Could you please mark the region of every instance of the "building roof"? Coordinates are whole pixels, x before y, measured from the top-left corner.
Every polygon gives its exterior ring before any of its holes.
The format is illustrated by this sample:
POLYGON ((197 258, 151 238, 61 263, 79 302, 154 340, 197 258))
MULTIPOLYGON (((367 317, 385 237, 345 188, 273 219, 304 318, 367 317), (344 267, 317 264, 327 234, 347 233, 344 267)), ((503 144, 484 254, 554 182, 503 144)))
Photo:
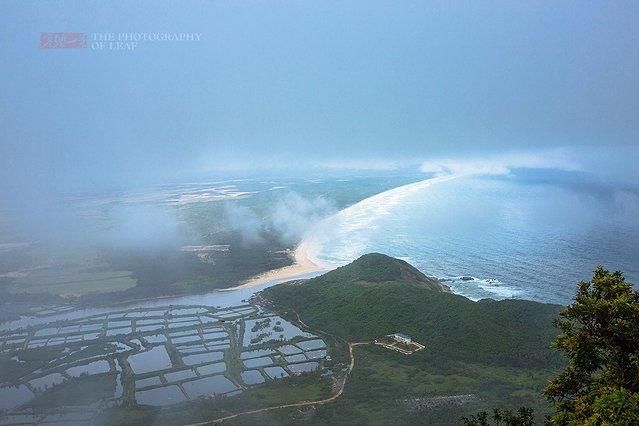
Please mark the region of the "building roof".
POLYGON ((399 338, 407 339, 411 339, 411 337, 400 333, 394 333, 393 335, 399 338))

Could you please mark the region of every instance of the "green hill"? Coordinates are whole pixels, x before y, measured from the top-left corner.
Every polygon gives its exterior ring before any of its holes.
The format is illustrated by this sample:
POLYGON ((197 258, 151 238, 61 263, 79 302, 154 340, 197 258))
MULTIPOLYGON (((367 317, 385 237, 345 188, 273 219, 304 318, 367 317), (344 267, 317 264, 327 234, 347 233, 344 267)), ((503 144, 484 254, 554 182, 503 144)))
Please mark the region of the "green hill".
POLYGON ((311 285, 320 284, 355 284, 392 282, 397 283, 410 284, 419 287, 440 291, 449 291, 447 287, 443 286, 438 279, 426 275, 408 263, 402 260, 378 253, 370 253, 363 256, 348 265, 339 268, 311 280, 311 285))
POLYGON ((263 296, 283 311, 294 310, 309 327, 350 340, 374 339, 396 332, 410 335, 413 339, 426 345, 426 349, 409 356, 393 352, 374 345, 358 347, 356 351, 357 364, 342 399, 334 404, 321 407, 316 414, 324 421, 343 419, 377 422, 399 418, 412 422, 418 417, 432 423, 457 421, 463 413, 498 405, 515 408, 521 405, 533 406, 539 413, 548 409, 540 394, 548 378, 562 366, 564 361, 549 345, 556 332, 552 322, 561 306, 519 300, 485 301, 476 302, 449 292, 434 278, 430 278, 403 261, 379 254, 369 254, 344 267, 307 281, 274 286, 263 291, 263 296), (396 401, 408 398, 446 397, 473 394, 477 400, 453 409, 437 407, 424 411, 412 412, 396 401))

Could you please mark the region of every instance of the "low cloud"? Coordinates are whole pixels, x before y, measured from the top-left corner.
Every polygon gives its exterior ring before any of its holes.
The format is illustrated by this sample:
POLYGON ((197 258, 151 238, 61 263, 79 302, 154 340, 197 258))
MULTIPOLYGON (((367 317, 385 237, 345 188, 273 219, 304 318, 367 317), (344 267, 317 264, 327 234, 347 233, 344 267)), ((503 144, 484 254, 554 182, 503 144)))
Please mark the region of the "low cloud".
POLYGON ((240 234, 243 243, 249 245, 262 243, 263 241, 262 233, 264 229, 264 223, 253 210, 245 206, 227 203, 224 208, 225 217, 231 230, 238 232, 240 234))
POLYGON ((224 208, 225 218, 230 229, 240 234, 243 243, 249 245, 263 243, 265 232, 269 231, 275 234, 280 241, 287 244, 294 244, 300 241, 313 224, 338 210, 332 202, 323 197, 306 198, 294 192, 289 192, 281 198, 275 201, 273 205, 262 214, 255 213, 250 207, 229 203, 224 208))
POLYGON ((328 200, 322 197, 318 197, 310 199, 305 198, 294 192, 290 192, 282 199, 277 202, 271 212, 269 220, 272 227, 280 236, 284 242, 291 243, 299 241, 313 224, 336 211, 334 204, 328 200))
POLYGON ((536 153, 514 153, 465 159, 457 159, 445 158, 426 161, 422 163, 420 170, 426 173, 433 173, 439 176, 454 174, 463 175, 509 175, 514 168, 549 168, 570 171, 582 170, 580 164, 566 151, 559 149, 536 153))
POLYGON ((182 233, 174 211, 162 207, 143 204, 127 204, 118 206, 111 211, 110 218, 111 225, 107 235, 107 241, 113 248, 122 249, 155 249, 179 247, 183 242, 181 238, 182 233))
POLYGON ((415 166, 414 162, 410 161, 386 159, 340 159, 336 160, 328 160, 317 162, 314 167, 332 170, 368 171, 389 171, 411 166, 415 166))

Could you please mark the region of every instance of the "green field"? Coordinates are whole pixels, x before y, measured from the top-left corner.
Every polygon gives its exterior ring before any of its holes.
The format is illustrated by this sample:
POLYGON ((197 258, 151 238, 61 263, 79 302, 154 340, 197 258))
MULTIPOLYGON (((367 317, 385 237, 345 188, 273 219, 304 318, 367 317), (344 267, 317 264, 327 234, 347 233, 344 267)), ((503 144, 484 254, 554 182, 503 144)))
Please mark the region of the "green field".
POLYGON ((101 292, 123 291, 136 286, 136 280, 129 271, 82 272, 71 270, 54 273, 44 270, 29 274, 25 277, 18 278, 12 281, 7 290, 13 293, 51 293, 63 296, 77 296, 90 293, 101 292))
POLYGON ((137 281, 132 271, 124 269, 114 269, 106 261, 100 250, 96 248, 81 247, 76 245, 65 247, 50 247, 43 245, 35 244, 10 253, 5 253, 0 262, 1 275, 0 282, 0 293, 5 292, 9 294, 49 294, 61 296, 79 296, 92 293, 117 292, 127 290, 136 286, 137 281))

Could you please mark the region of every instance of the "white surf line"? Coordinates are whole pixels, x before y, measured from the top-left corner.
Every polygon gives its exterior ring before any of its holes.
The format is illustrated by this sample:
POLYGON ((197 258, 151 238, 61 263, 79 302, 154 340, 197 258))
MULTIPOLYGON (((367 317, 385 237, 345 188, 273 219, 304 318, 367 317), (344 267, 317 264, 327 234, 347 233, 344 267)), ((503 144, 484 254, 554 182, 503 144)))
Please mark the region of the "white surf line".
POLYGON ((262 285, 270 281, 282 282, 298 278, 307 274, 329 271, 340 265, 323 263, 315 254, 321 250, 322 246, 320 239, 324 234, 327 227, 332 227, 347 223, 351 229, 359 229, 372 227, 374 221, 381 217, 392 214, 392 209, 415 192, 436 184, 445 182, 464 176, 460 174, 452 174, 444 176, 427 179, 388 190, 364 199, 332 215, 321 220, 312 227, 296 248, 294 252, 294 264, 289 266, 268 271, 250 279, 238 286, 222 290, 220 291, 230 291, 258 286, 262 285))
MULTIPOLYGON (((401 186, 369 197, 342 210, 337 213, 322 220, 315 225, 299 245, 304 245, 307 257, 314 263, 322 266, 326 269, 332 269, 340 265, 322 263, 316 255, 323 246, 321 240, 327 233, 329 229, 336 229, 347 227, 349 232, 364 229, 376 228, 375 222, 382 217, 393 214, 393 209, 416 192, 437 184, 445 182, 464 176, 463 174, 453 174, 444 176, 432 178, 401 186)), ((347 263, 355 259, 348 257, 347 263)))
POLYGON ((303 240, 296 248, 293 255, 294 263, 291 265, 276 269, 271 270, 258 275, 244 282, 238 286, 224 289, 220 289, 217 291, 234 291, 259 286, 267 283, 273 281, 277 283, 288 281, 308 275, 316 272, 328 270, 323 265, 316 263, 309 258, 307 251, 308 247, 303 240))

